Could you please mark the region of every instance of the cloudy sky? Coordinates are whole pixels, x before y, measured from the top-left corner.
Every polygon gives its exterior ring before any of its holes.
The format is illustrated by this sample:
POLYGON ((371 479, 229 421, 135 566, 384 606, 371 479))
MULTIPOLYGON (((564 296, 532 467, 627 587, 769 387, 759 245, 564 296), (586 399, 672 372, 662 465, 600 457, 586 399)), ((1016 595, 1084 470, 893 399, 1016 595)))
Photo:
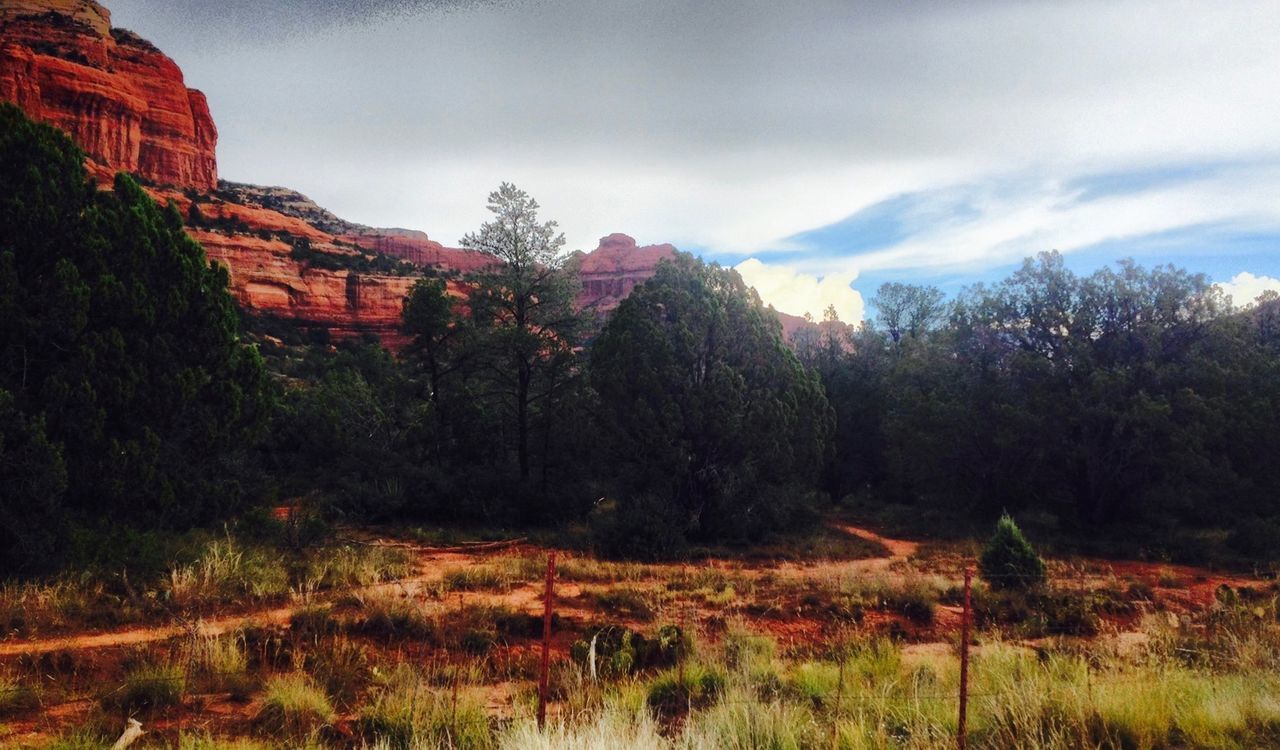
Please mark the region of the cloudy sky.
POLYGON ((1080 272, 1129 256, 1147 264, 1171 262, 1210 274, 1243 301, 1280 281, 1280 0, 1191 2, 919 0, 915 2, 700 0, 297 1, 105 0, 116 24, 143 34, 180 62, 190 85, 207 92, 220 131, 219 170, 226 179, 290 186, 350 219, 374 225, 419 228, 448 245, 485 220, 486 194, 506 179, 530 191, 565 229, 571 249, 593 249, 599 236, 622 230, 644 243, 668 242, 737 268, 779 309, 799 314, 835 303, 845 319, 857 319, 877 286, 888 279, 936 284, 947 290, 1003 276, 1025 255, 1058 248, 1080 272))

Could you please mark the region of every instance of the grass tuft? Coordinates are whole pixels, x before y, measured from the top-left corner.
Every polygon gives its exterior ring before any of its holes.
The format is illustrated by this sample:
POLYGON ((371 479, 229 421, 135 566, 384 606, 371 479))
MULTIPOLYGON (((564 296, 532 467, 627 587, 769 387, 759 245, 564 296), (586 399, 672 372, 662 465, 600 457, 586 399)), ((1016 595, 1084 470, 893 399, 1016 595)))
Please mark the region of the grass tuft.
POLYGON ((100 702, 104 709, 127 714, 142 712, 154 712, 181 704, 186 688, 186 675, 181 667, 170 664, 148 663, 137 667, 128 672, 122 685, 116 689, 103 695, 100 702))
POLYGON ((280 737, 305 738, 333 721, 335 714, 328 697, 312 680, 308 675, 301 673, 291 673, 272 677, 266 683, 262 705, 255 722, 266 731, 280 737))

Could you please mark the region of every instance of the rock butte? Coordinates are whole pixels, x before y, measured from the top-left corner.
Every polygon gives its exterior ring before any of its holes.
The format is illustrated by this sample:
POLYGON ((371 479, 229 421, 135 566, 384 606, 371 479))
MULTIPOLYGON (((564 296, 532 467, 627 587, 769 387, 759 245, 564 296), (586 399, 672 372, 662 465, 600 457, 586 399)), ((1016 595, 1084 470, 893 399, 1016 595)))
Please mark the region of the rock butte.
MULTIPOLYGON (((203 93, 186 87, 183 74, 174 61, 133 32, 111 28, 109 11, 93 0, 0 0, 0 100, 15 102, 30 116, 65 130, 86 153, 89 173, 105 186, 119 170, 141 177, 158 202, 173 201, 188 219, 189 230, 211 259, 228 267, 233 295, 250 313, 278 317, 309 328, 325 328, 338 339, 372 334, 394 349, 406 342, 398 330, 405 296, 420 274, 400 275, 318 267, 294 247, 304 242, 309 251, 354 260, 385 255, 449 277, 448 290, 460 298, 467 291, 458 277, 494 262, 488 255, 442 245, 417 230, 372 228, 343 220, 293 190, 218 181, 216 157, 217 131, 203 93)), ((642 246, 625 234, 611 234, 592 253, 576 253, 571 261, 579 267, 583 286, 578 302, 582 307, 606 313, 656 272, 657 264, 676 253, 670 244, 642 246)), ((780 313, 788 336, 807 322, 780 313)))
POLYGON ((639 247, 633 238, 624 234, 614 233, 601 239, 597 248, 590 253, 577 253, 571 261, 577 264, 582 285, 578 301, 581 307, 606 313, 612 310, 637 286, 653 276, 661 260, 674 258, 676 250, 671 244, 664 244, 639 247))

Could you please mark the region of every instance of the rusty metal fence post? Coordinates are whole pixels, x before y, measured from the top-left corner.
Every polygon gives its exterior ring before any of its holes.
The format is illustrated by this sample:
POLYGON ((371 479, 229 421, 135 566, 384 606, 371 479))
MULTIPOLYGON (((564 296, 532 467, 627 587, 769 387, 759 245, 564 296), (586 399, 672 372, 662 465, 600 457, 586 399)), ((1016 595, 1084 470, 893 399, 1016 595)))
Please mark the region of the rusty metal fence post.
POLYGON ((538 727, 540 731, 545 727, 549 673, 550 645, 553 605, 556 552, 552 550, 548 556, 546 576, 546 583, 544 609, 542 655, 539 683, 539 700, 537 718, 538 727))
POLYGON ((957 735, 957 743, 959 750, 966 750, 967 745, 968 675, 970 634, 971 606, 972 568, 966 568, 964 576, 964 603, 961 626, 959 707, 957 735))

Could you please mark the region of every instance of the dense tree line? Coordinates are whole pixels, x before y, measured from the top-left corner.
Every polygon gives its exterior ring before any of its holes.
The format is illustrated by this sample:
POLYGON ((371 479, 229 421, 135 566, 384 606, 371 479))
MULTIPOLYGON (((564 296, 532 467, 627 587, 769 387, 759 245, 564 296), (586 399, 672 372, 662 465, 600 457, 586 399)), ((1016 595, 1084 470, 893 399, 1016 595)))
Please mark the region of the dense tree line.
POLYGON ((439 279, 420 280, 406 300, 403 330, 413 338, 397 364, 377 347, 350 345, 292 374, 311 384, 288 392, 268 451, 279 475, 297 477, 290 492, 315 485, 333 492, 342 509, 368 518, 403 517, 500 523, 546 523, 591 518, 606 546, 616 551, 653 555, 677 550, 688 540, 746 540, 802 522, 816 506, 814 481, 827 459, 833 420, 818 380, 782 342, 780 323, 736 273, 682 255, 634 292, 604 325, 573 310, 577 279, 563 263, 555 225, 538 221, 536 201, 506 184, 490 197, 494 219, 466 242, 504 260, 453 292, 439 279))
POLYGON ((879 317, 854 329, 832 311, 785 346, 779 321, 734 271, 679 254, 602 320, 574 311, 578 282, 562 253, 563 238, 529 195, 506 183, 489 197, 493 218, 463 242, 499 260, 460 285, 423 277, 407 298, 402 326, 411 343, 395 357, 375 342, 331 342, 316 334, 261 337, 268 359, 245 343, 223 269, 208 262, 173 208, 162 209, 127 176, 102 192, 87 182, 81 155, 60 132, 30 122, 14 107, 0 107, 0 548, 7 564, 51 563, 84 530, 122 524, 165 529, 204 523, 258 503, 303 497, 353 519, 509 524, 589 522, 602 548, 631 555, 676 554, 686 543, 753 542, 812 521, 824 506, 850 497, 984 518, 1036 512, 1076 529, 1158 524, 1236 528, 1233 544, 1252 555, 1275 556, 1280 477, 1270 464, 1280 451, 1280 297, 1236 308, 1206 278, 1171 267, 1144 269, 1128 261, 1083 277, 1070 271, 1055 252, 1038 256, 1001 283, 973 288, 950 301, 933 288, 887 283, 873 301, 879 317))
POLYGON ((1280 504, 1280 476, 1271 463, 1280 452, 1280 342, 1277 338, 1280 298, 1271 293, 1243 308, 1234 306, 1204 276, 1167 266, 1145 269, 1128 260, 1083 277, 1070 271, 1056 252, 1033 257, 1001 284, 971 288, 945 307, 935 290, 899 286, 885 287, 875 301, 881 317, 852 335, 805 350, 805 361, 819 371, 840 421, 830 489, 838 495, 859 492, 929 507, 994 517, 1001 512, 1041 511, 1056 516, 1064 527, 1093 528, 1123 524, 1237 527, 1251 554, 1274 554, 1265 538, 1280 542, 1273 520, 1280 504), (929 311, 910 319, 920 299, 929 311))

